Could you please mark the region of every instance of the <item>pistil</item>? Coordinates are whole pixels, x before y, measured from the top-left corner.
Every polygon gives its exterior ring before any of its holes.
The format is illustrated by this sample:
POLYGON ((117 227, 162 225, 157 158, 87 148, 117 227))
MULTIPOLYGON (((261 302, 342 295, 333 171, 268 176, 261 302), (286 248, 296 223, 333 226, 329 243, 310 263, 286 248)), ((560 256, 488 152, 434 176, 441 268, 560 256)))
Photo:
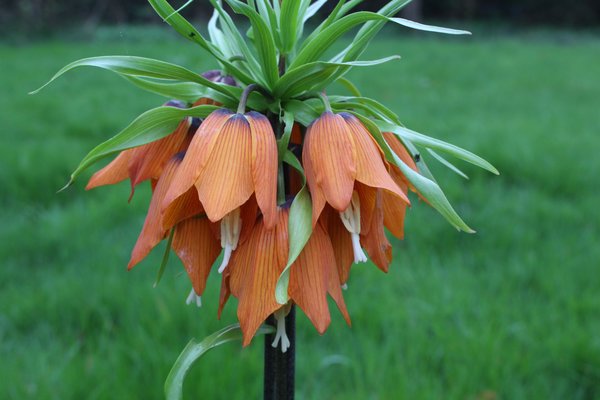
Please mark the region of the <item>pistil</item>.
POLYGON ((285 306, 282 307, 273 314, 277 322, 277 328, 276 335, 272 343, 272 347, 276 348, 281 340, 281 349, 284 354, 290 346, 290 341, 286 333, 285 317, 289 311, 289 307, 285 306))
POLYGON ((360 233, 361 229, 360 216, 360 200, 357 192, 354 190, 350 204, 346 210, 340 213, 340 217, 346 229, 350 232, 351 236, 354 256, 354 263, 366 262, 367 258, 360 244, 360 233))
POLYGON ((197 307, 201 308, 202 304, 201 296, 197 295, 194 289, 192 288, 186 300, 186 304, 189 305, 193 303, 195 303, 197 307))
POLYGON ((240 209, 238 208, 225 216, 221 221, 220 227, 221 229, 221 245, 224 250, 223 259, 218 271, 220 274, 224 271, 230 260, 232 252, 236 249, 239 241, 242 223, 240 216, 240 209))

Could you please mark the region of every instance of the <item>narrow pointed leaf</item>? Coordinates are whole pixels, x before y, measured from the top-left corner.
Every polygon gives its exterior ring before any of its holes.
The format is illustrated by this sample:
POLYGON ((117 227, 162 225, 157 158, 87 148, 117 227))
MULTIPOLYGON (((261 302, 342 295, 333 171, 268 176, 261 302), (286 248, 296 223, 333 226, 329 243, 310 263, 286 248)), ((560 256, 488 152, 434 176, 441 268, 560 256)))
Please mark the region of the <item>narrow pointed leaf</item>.
MULTIPOLYGON (((198 343, 194 338, 188 343, 175 362, 166 380, 164 387, 166 398, 168 400, 182 400, 183 385, 186 374, 193 364, 208 351, 223 344, 234 341, 242 340, 242 332, 239 324, 233 324, 222 329, 212 334, 198 343)), ((255 335, 272 334, 275 330, 272 326, 262 325, 255 335)))
POLYGON ((233 87, 213 82, 183 67, 173 64, 158 60, 141 57, 129 56, 102 56, 100 57, 94 57, 78 60, 67 65, 60 70, 44 85, 30 94, 34 94, 38 92, 62 75, 71 70, 80 67, 87 66, 96 67, 109 70, 123 76, 129 76, 149 78, 164 79, 183 82, 194 82, 203 85, 234 99, 236 91, 233 87))
POLYGON ((423 24, 413 21, 402 18, 389 18, 390 21, 403 26, 408 27, 412 29, 431 32, 447 34, 456 35, 472 35, 469 31, 462 30, 458 30, 449 28, 435 26, 423 24))
POLYGON ((399 158, 390 148, 377 125, 367 118, 357 113, 352 113, 363 122, 382 149, 387 159, 397 165, 406 177, 415 187, 420 194, 427 199, 430 204, 453 226, 457 229, 470 233, 476 232, 470 228, 461 218, 453 208, 437 183, 414 171, 399 158))
POLYGON ((268 88, 271 89, 277 80, 279 75, 278 71, 277 54, 275 42, 270 29, 260 15, 252 8, 246 4, 236 0, 225 0, 235 12, 245 15, 249 19, 256 37, 254 41, 254 44, 258 52, 262 71, 268 88))
POLYGON ((386 123, 378 123, 379 128, 385 131, 393 132, 402 139, 407 139, 418 146, 420 146, 446 153, 482 168, 497 175, 500 175, 497 169, 487 161, 471 152, 449 143, 436 139, 430 137, 400 126, 386 123))
POLYGON ((232 63, 220 52, 219 48, 206 40, 193 25, 182 16, 165 0, 148 0, 151 5, 160 17, 171 26, 180 34, 187 39, 198 44, 212 55, 227 68, 227 70, 242 82, 246 84, 251 84, 254 80, 246 73, 241 70, 232 63))
POLYGON ((157 275, 155 282, 153 287, 156 287, 162 278, 168 262, 171 250, 171 246, 173 239, 175 230, 174 228, 170 231, 166 246, 157 275))
POLYGON ((334 74, 339 67, 367 67, 381 64, 400 59, 400 56, 395 55, 379 59, 372 60, 345 62, 338 62, 318 61, 299 66, 286 72, 275 86, 274 92, 275 96, 280 96, 284 98, 291 98, 308 91, 320 91, 325 88, 325 82, 334 74))
POLYGON ((427 151, 439 162, 455 173, 463 178, 468 180, 469 178, 466 174, 457 167, 443 157, 433 150, 428 148, 427 151))

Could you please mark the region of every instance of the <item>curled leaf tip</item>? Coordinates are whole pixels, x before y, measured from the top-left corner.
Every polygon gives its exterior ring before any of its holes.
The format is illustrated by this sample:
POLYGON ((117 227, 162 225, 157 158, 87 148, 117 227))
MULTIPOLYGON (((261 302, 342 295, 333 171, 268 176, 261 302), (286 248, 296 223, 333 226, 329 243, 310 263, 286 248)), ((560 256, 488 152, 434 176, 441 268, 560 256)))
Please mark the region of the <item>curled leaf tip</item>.
POLYGON ((64 191, 72 185, 74 181, 75 180, 71 177, 69 181, 61 188, 56 192, 57 194, 62 192, 64 191))

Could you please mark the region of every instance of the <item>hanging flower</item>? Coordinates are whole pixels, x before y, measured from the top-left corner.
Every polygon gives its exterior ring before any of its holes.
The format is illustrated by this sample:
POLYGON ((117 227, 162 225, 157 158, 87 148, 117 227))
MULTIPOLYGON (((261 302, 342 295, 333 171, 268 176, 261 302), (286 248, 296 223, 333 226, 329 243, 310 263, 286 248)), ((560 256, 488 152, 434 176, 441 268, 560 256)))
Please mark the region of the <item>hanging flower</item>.
POLYGON ((196 296, 201 296, 205 288, 205 283, 211 268, 220 252, 220 246, 210 222, 205 216, 201 205, 197 197, 196 190, 192 188, 162 212, 160 208, 167 190, 183 158, 183 153, 179 153, 169 160, 153 191, 152 197, 144 225, 132 252, 128 265, 128 269, 132 268, 148 255, 152 249, 166 237, 170 231, 174 228, 172 247, 183 263, 190 279, 196 296))
POLYGON ((380 188, 405 205, 410 204, 405 192, 400 188, 390 175, 389 166, 383 157, 381 149, 361 122, 354 115, 347 113, 336 114, 326 112, 308 127, 303 149, 302 158, 313 203, 313 224, 314 226, 327 203, 338 212, 344 226, 350 234, 355 263, 367 261, 360 242, 360 237, 364 226, 366 230, 370 229, 373 216, 377 211, 377 192, 380 188))
POLYGON ((228 264, 232 253, 238 247, 242 223, 240 209, 253 195, 263 215, 267 228, 272 228, 276 222, 277 166, 278 155, 274 132, 267 118, 256 112, 250 112, 246 114, 234 113, 226 109, 219 109, 208 116, 198 130, 191 142, 185 157, 164 199, 163 205, 164 209, 194 186, 197 190, 199 199, 209 220, 213 222, 220 222, 221 244, 224 250, 224 257, 218 272, 223 271, 228 264))
MULTIPOLYGON (((123 151, 110 163, 93 175, 86 186, 88 190, 104 185, 115 184, 129 178, 131 182, 131 199, 138 184, 149 179, 155 180, 159 178, 165 165, 172 156, 186 149, 189 144, 194 133, 200 124, 200 120, 196 118, 186 118, 180 122, 174 132, 159 140, 134 148, 123 151)), ((185 108, 185 103, 172 100, 163 105, 180 108, 185 108)))
MULTIPOLYGON (((276 301, 275 294, 276 283, 287 262, 289 245, 288 230, 289 210, 281 208, 276 212, 276 225, 271 230, 267 227, 264 218, 259 218, 254 225, 248 239, 238 249, 232 257, 223 278, 219 314, 231 293, 239 300, 237 313, 243 333, 245 346, 249 344, 257 329, 269 315, 274 313, 280 322, 285 316, 287 309, 276 301)), ((333 247, 324 229, 317 225, 303 250, 291 267, 288 292, 290 299, 304 311, 319 333, 323 334, 330 323, 330 317, 326 295, 328 294, 333 298, 348 324, 350 321, 342 295, 333 247)), ((286 340, 285 325, 278 322, 277 341, 281 340, 283 347, 286 340)))

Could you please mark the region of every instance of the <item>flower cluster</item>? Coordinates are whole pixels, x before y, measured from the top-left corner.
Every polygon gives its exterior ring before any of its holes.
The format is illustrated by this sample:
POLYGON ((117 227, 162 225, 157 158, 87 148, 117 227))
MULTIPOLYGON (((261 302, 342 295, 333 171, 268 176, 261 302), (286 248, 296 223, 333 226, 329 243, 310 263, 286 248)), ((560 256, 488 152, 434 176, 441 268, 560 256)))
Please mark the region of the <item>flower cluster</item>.
POLYGON ((416 23, 395 16, 408 2, 404 0, 390 0, 376 12, 351 13, 361 1, 339 1, 325 20, 307 34, 308 23, 327 2, 306 0, 260 1, 210 1, 214 10, 206 37, 179 13, 189 2, 176 11, 167 0, 148 0, 159 16, 182 36, 204 49, 220 68, 200 75, 182 66, 155 59, 131 56, 107 56, 82 59, 65 66, 48 82, 77 67, 90 66, 110 70, 145 90, 175 99, 142 114, 118 134, 89 151, 71 176, 71 182, 98 159, 117 154, 115 159, 91 177, 87 189, 130 179, 132 197, 138 184, 150 180, 152 196, 144 225, 132 252, 129 267, 137 265, 164 239, 182 261, 193 286, 186 302, 199 304, 213 265, 222 276, 219 315, 231 294, 239 300, 237 312, 245 345, 249 344, 264 320, 273 313, 278 322, 274 345, 289 346, 284 320, 293 303, 301 308, 321 334, 330 323, 327 295, 333 299, 347 322, 351 323, 341 291, 347 286, 352 264, 370 261, 386 273, 393 253, 385 231, 402 240, 409 191, 413 191, 459 230, 473 232, 454 210, 419 154, 428 153, 453 171, 465 175, 439 153, 444 153, 498 174, 492 165, 469 151, 405 128, 396 114, 377 100, 363 96, 346 75, 353 67, 367 67, 399 59, 397 55, 374 60, 361 60, 361 55, 386 23, 432 32, 464 36, 470 32, 416 23), (352 96, 324 95, 334 82, 345 87, 352 96), (246 18, 251 28, 239 32, 229 11, 246 18), (356 27, 354 39, 342 45, 339 40, 356 27))
MULTIPOLYGON (((397 238, 402 238, 405 213, 410 203, 407 197, 410 184, 402 172, 387 162, 381 148, 358 118, 351 114, 326 111, 306 128, 295 123, 290 145, 300 152, 312 203, 312 232, 301 252, 291 265, 288 288, 289 304, 277 303, 275 295, 276 284, 289 259, 289 206, 301 187, 292 173, 283 174, 288 184, 281 186, 278 200, 278 184, 279 158, 276 134, 268 117, 255 111, 235 113, 221 106, 201 121, 196 118, 184 118, 172 133, 161 139, 120 153, 112 162, 92 176, 86 188, 116 183, 129 178, 133 192, 139 183, 150 179, 153 192, 145 222, 131 256, 129 269, 140 262, 158 243, 172 235, 171 248, 182 261, 193 287, 186 302, 199 304, 211 269, 222 253, 218 272, 222 274, 219 315, 231 294, 238 299, 238 316, 244 337, 244 345, 249 344, 256 331, 269 315, 274 314, 278 322, 278 333, 275 344, 280 342, 283 350, 287 347, 284 318, 292 302, 304 311, 319 333, 324 333, 330 322, 327 295, 332 297, 349 325, 350 321, 341 290, 347 285, 351 264, 367 261, 367 253, 375 265, 387 273, 392 250, 384 231, 387 227, 397 238)), ((386 134, 386 139, 395 153, 416 171, 415 163, 403 144, 392 134, 386 134)), ((186 107, 181 102, 171 101, 165 106, 186 107)), ((193 105, 216 103, 202 98, 193 105)), ((219 74, 210 78, 223 79, 219 74)))

